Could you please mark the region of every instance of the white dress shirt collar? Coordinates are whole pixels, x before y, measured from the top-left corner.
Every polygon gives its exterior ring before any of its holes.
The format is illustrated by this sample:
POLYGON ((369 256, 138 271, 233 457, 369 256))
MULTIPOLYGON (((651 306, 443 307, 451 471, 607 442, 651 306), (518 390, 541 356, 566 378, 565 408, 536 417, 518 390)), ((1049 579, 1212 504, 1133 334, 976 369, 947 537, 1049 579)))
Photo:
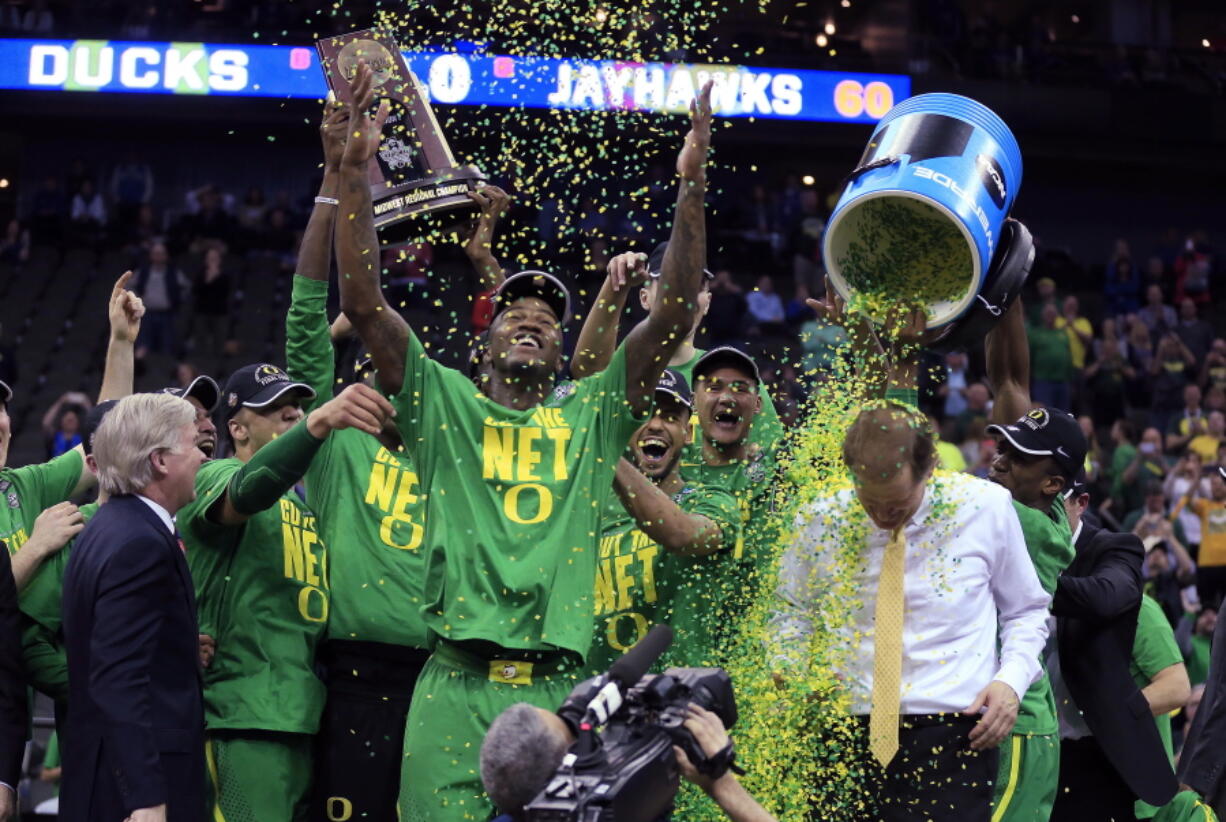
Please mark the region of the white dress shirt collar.
POLYGON ((134 495, 152 509, 157 516, 165 525, 170 533, 174 534, 175 530, 173 519, 168 511, 163 506, 151 499, 141 494, 134 495))

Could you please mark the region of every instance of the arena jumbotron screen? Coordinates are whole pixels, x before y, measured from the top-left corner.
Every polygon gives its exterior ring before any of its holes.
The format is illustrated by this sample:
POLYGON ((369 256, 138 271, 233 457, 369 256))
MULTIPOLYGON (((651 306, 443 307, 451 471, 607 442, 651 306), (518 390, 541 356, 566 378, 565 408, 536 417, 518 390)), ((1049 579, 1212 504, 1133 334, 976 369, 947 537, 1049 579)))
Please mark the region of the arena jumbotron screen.
MULTIPOLYGON (((404 52, 410 66, 426 86, 433 103, 571 109, 624 109, 682 112, 707 77, 714 78, 713 106, 719 115, 809 121, 872 123, 910 94, 910 78, 904 75, 855 73, 724 65, 645 63, 610 60, 585 61, 529 56, 505 56, 471 53, 404 52)), ((0 41, 0 87, 4 89, 320 98, 327 92, 313 47, 134 41, 4 39, 0 41)))

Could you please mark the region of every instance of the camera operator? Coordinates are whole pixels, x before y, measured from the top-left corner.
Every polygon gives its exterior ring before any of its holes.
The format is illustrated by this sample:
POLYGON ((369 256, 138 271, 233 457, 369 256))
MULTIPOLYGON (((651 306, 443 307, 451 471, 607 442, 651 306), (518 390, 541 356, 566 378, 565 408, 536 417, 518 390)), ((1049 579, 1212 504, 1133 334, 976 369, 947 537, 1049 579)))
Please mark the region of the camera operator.
MULTIPOLYGON (((575 740, 567 724, 558 715, 522 702, 510 706, 493 721, 485 737, 480 751, 480 773, 485 790, 502 815, 494 822, 523 822, 522 809, 542 791, 556 772, 565 754, 575 740)), ((707 792, 733 822, 774 822, 774 818, 752 798, 730 770, 715 781, 699 773, 681 748, 674 746, 682 776, 707 792)), ((708 756, 714 756, 728 746, 730 740, 718 715, 691 703, 685 725, 708 756)))

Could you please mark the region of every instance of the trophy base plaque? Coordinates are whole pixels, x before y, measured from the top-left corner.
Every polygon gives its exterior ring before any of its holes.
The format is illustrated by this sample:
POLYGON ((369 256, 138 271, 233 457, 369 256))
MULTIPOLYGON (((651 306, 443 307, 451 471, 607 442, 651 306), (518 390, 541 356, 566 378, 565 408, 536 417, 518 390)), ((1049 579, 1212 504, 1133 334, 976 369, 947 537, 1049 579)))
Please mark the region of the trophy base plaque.
POLYGON ((365 30, 319 40, 316 45, 326 80, 339 100, 353 105, 349 84, 361 60, 373 69, 376 99, 387 98, 393 103, 383 137, 369 167, 374 223, 382 245, 396 244, 429 234, 451 232, 472 218, 478 206, 466 195, 484 181, 483 173, 473 165, 458 166, 431 107, 425 90, 409 67, 390 33, 378 30, 365 30))

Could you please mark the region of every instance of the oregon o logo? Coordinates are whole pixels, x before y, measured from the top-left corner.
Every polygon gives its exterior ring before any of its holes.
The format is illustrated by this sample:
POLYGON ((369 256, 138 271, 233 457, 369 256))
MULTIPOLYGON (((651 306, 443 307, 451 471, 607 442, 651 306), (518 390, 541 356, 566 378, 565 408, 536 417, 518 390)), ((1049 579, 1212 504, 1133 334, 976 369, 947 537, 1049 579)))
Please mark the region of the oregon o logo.
POLYGON ((549 489, 543 485, 535 483, 528 483, 512 486, 506 493, 504 499, 504 513, 507 518, 514 522, 521 524, 534 524, 544 521, 551 515, 553 506, 552 495, 549 489), (520 498, 523 492, 529 489, 534 490, 538 503, 535 515, 528 518, 521 516, 521 505, 520 498))
POLYGON ((329 822, 346 822, 351 819, 353 811, 352 803, 347 799, 343 797, 329 797, 327 801, 327 815, 329 822))

